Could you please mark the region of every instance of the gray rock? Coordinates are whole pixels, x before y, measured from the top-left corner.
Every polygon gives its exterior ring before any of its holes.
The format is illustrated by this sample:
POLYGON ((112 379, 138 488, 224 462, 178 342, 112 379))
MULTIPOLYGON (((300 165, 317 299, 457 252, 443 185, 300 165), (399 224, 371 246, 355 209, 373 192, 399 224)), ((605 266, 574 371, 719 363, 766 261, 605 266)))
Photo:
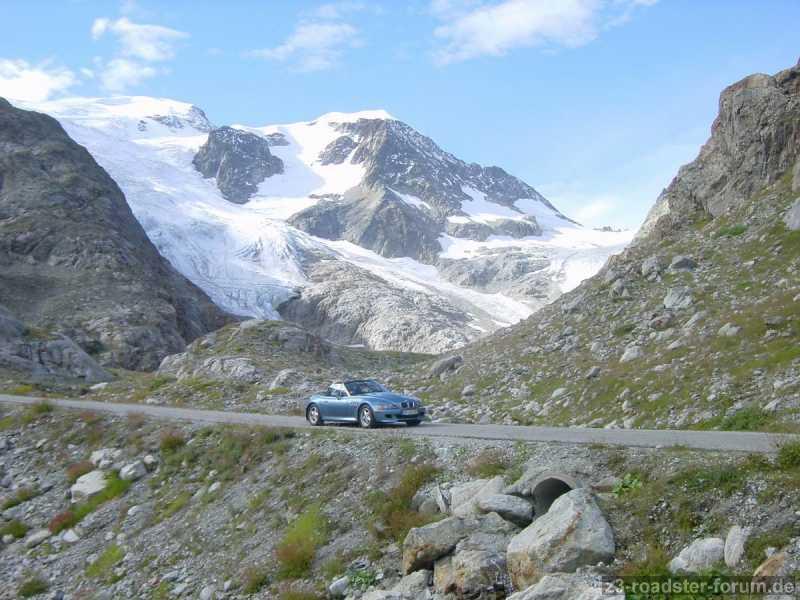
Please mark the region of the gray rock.
POLYGON ((138 460, 125 466, 121 469, 119 475, 121 479, 128 481, 136 481, 147 474, 147 470, 143 462, 138 460))
POLYGON ((197 170, 206 178, 216 178, 217 185, 224 197, 231 202, 242 204, 247 202, 257 191, 259 184, 266 178, 283 172, 283 161, 270 153, 268 141, 258 135, 228 127, 221 127, 210 132, 207 140, 194 157, 193 163, 197 170))
POLYGON ((745 528, 735 525, 729 531, 725 539, 724 552, 724 559, 727 566, 732 568, 737 566, 744 555, 746 542, 751 532, 751 528, 745 528))
POLYGON ((624 363, 636 360, 642 357, 644 353, 641 347, 637 345, 629 345, 625 350, 620 358, 620 362, 624 363))
POLYGON ((641 266, 641 274, 646 278, 654 277, 660 274, 663 270, 663 261, 661 257, 657 255, 653 255, 644 260, 641 266))
POLYGON ((114 448, 104 448, 92 452, 90 456, 90 462, 99 469, 109 469, 122 457, 122 450, 114 448))
POLYGON ((463 357, 460 355, 453 355, 438 360, 429 368, 429 376, 433 378, 439 377, 443 373, 457 369, 463 362, 463 357))
POLYGON ((505 519, 521 527, 524 527, 530 524, 533 518, 533 507, 530 502, 522 498, 506 494, 494 494, 477 499, 477 504, 480 511, 484 513, 496 513, 505 519))
POLYGON ((104 470, 95 470, 79 477, 70 489, 71 500, 73 503, 87 500, 99 493, 107 487, 108 483, 104 470))
POLYGON ((335 598, 342 598, 346 596, 349 583, 349 578, 346 576, 339 578, 335 580, 329 585, 328 590, 331 596, 335 598))
POLYGON ((459 541, 470 534, 475 524, 474 520, 453 516, 425 526, 411 529, 403 542, 403 572, 407 574, 422 569, 432 569, 435 561, 453 550, 459 541))
POLYGON ((737 337, 741 331, 741 327, 738 326, 731 323, 727 323, 718 330, 717 334, 721 337, 737 337))
POLYGON ((398 583, 393 586, 392 591, 397 592, 408 598, 426 600, 430 598, 429 584, 433 576, 432 572, 428 570, 419 570, 402 577, 398 583))
POLYGON ((693 299, 690 288, 683 286, 679 286, 677 287, 673 287, 668 290, 663 302, 664 307, 668 309, 685 309, 692 305, 693 299))
POLYGON ((675 574, 697 574, 701 572, 706 571, 723 561, 724 556, 725 542, 720 538, 701 538, 693 542, 682 550, 677 557, 673 558, 668 567, 670 571, 675 574))
POLYGON ((624 600, 625 594, 619 591, 613 592, 606 590, 596 582, 587 580, 586 578, 575 574, 558 573, 543 576, 539 582, 525 590, 516 593, 508 597, 508 600, 624 600))
POLYGON ((287 368, 288 369, 283 369, 275 376, 270 385, 270 389, 273 389, 285 387, 292 387, 292 383, 296 384, 300 378, 300 374, 295 369, 287 368))
POLYGON ((38 529, 28 534, 24 541, 25 548, 33 548, 37 546, 52 536, 52 533, 47 529, 38 529))
POLYGON ((461 393, 462 397, 471 397, 475 395, 476 391, 476 386, 473 384, 469 384, 465 386, 464 387, 461 393))
POLYGON ((592 565, 613 559, 615 548, 613 532, 589 492, 584 489, 575 489, 557 498, 548 511, 529 526, 511 539, 507 550, 508 570, 516 588, 523 589, 538 582, 545 573, 574 572, 579 566, 592 565))
POLYGON ((202 589, 199 595, 199 600, 214 600, 216 597, 216 586, 206 586, 202 588, 202 589))
MULTIPOLYGON (((790 231, 800 230, 800 199, 798 197, 784 215, 783 219, 786 226, 790 231)), ((799 166, 800 162, 798 162, 799 166)))
POLYGON ((672 271, 689 271, 693 270, 697 268, 697 262, 692 258, 688 256, 682 255, 675 255, 672 259, 668 268, 672 271))
POLYGON ((480 514, 479 503, 481 500, 493 495, 500 493, 504 489, 505 484, 502 476, 497 476, 488 480, 483 479, 471 481, 460 485, 454 486, 450 489, 450 509, 452 514, 459 516, 467 516, 480 514))

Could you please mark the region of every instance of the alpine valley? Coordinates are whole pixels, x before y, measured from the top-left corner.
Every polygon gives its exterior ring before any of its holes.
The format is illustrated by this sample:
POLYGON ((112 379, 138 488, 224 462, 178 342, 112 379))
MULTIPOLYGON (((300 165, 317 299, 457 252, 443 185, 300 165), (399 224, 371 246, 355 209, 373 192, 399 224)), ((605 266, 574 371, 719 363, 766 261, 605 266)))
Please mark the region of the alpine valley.
POLYGON ((197 106, 171 100, 142 97, 71 98, 23 107, 54 116, 73 140, 84 147, 118 185, 150 241, 177 271, 205 292, 220 309, 237 317, 289 320, 337 344, 363 346, 370 349, 434 353, 446 352, 525 318, 599 270, 609 256, 622 250, 633 234, 586 228, 565 216, 532 187, 498 167, 484 167, 458 159, 409 126, 383 111, 326 114, 312 121, 284 125, 216 127, 197 106))

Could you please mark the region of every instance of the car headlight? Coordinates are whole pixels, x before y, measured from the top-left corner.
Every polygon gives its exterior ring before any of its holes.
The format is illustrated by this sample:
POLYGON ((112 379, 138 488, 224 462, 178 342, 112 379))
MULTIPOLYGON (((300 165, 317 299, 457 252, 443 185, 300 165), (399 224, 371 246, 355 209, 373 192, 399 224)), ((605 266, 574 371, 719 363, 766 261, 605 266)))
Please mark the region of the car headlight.
POLYGON ((396 409, 397 408, 394 404, 388 403, 374 403, 373 406, 375 410, 383 411, 396 409))

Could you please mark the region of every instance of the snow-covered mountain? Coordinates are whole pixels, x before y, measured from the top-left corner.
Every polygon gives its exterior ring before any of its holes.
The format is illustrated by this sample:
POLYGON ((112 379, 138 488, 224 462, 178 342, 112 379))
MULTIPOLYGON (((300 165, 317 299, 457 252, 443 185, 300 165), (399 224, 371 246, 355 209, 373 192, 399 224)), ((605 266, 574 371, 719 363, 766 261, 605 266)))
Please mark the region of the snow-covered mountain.
POLYGON ((434 142, 383 111, 327 114, 309 122, 259 127, 214 127, 200 108, 185 103, 144 97, 70 98, 28 106, 56 117, 75 140, 86 147, 122 188, 134 213, 157 248, 179 270, 226 310, 244 316, 292 319, 339 342, 368 345, 372 348, 440 352, 523 318, 596 272, 610 255, 620 250, 631 239, 628 232, 603 232, 585 228, 564 216, 533 188, 498 168, 466 163, 439 148, 434 142))

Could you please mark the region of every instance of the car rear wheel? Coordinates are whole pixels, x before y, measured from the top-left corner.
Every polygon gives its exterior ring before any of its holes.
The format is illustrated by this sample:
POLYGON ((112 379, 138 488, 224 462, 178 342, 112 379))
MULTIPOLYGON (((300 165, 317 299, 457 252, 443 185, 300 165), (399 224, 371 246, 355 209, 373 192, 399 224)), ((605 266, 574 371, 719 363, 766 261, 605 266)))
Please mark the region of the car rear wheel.
POLYGON ((422 423, 421 422, 420 420, 414 420, 412 421, 407 421, 407 426, 416 427, 414 426, 418 426, 422 423))
POLYGON ((374 413, 371 408, 367 405, 362 405, 359 410, 359 425, 363 428, 371 428, 375 427, 374 413))
POLYGON ((323 422, 320 411, 317 405, 313 404, 308 407, 306 416, 309 423, 313 426, 323 425, 323 422))

